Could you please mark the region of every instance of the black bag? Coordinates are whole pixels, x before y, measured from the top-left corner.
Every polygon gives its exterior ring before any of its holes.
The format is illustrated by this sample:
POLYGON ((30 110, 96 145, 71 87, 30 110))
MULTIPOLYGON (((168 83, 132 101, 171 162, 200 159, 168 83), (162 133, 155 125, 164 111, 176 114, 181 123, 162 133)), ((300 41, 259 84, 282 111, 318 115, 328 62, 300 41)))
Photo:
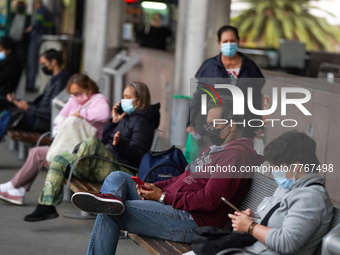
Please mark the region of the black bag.
MULTIPOLYGON (((227 231, 215 227, 207 226, 204 227, 200 227, 195 230, 196 235, 192 238, 192 248, 194 252, 198 255, 210 255, 215 254, 223 250, 231 248, 242 248, 253 244, 258 240, 252 236, 247 234, 227 231)), ((266 226, 270 217, 276 209, 280 207, 280 201, 269 211, 263 219, 260 224, 266 226)))
POLYGON ((196 235, 192 238, 192 248, 194 252, 198 255, 212 255, 229 248, 240 248, 244 247, 249 246, 256 242, 257 239, 247 234, 232 232, 227 232, 219 228, 208 226, 200 227, 195 230, 196 235))
POLYGON ((145 154, 140 162, 138 176, 142 181, 150 183, 166 180, 179 175, 183 173, 185 168, 188 164, 181 150, 172 146, 170 149, 162 151, 151 151, 145 154))

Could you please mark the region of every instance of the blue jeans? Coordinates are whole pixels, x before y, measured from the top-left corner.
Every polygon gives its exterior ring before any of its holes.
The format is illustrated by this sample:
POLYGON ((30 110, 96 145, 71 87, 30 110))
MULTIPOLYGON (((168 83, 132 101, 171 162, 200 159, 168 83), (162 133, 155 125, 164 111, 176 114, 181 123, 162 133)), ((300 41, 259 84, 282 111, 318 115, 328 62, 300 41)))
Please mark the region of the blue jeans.
POLYGON ((146 200, 141 200, 136 191, 136 183, 131 179, 131 175, 123 172, 116 171, 107 176, 101 189, 101 193, 108 193, 116 196, 124 200, 125 210, 121 215, 117 216, 98 214, 94 226, 88 248, 87 254, 95 254, 100 255, 111 254, 115 254, 120 234, 120 230, 125 230, 131 233, 173 241, 190 243, 194 234, 193 229, 197 226, 189 213, 185 211, 175 209, 170 205, 164 205, 158 202, 146 200))

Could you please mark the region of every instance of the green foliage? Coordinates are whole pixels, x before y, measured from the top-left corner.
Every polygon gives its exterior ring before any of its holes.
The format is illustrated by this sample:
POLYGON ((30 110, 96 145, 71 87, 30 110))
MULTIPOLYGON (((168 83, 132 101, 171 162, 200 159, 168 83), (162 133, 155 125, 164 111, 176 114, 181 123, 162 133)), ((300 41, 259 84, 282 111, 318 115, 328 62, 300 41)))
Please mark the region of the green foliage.
MULTIPOLYGON (((239 29, 240 37, 245 40, 245 46, 255 46, 253 45, 278 48, 280 39, 298 40, 306 44, 307 49, 312 50, 321 50, 319 49, 335 51, 334 43, 340 42, 340 28, 330 25, 322 18, 312 15, 309 11, 316 8, 309 5, 309 0, 240 0, 237 2, 245 2, 249 3, 251 7, 243 12, 238 16, 232 19, 231 23, 239 29)), ((330 13, 324 10, 325 13, 330 13)))

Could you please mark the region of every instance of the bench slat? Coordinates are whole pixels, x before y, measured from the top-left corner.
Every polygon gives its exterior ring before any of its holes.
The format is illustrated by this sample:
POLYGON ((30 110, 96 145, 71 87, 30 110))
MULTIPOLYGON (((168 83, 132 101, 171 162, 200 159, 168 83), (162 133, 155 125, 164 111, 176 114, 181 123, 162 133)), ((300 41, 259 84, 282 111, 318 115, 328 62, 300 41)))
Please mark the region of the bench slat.
MULTIPOLYGON (((16 130, 8 130, 7 132, 7 136, 14 140, 31 143, 36 143, 42 134, 37 132, 32 132, 16 130)), ((48 135, 41 140, 40 145, 49 145, 51 141, 50 137, 48 135)))
POLYGON ((183 253, 187 252, 191 250, 191 246, 189 244, 183 243, 171 242, 171 241, 154 238, 136 235, 136 234, 129 233, 128 236, 134 241, 146 250, 149 254, 156 255, 162 255, 166 254, 173 255, 179 255, 183 253))

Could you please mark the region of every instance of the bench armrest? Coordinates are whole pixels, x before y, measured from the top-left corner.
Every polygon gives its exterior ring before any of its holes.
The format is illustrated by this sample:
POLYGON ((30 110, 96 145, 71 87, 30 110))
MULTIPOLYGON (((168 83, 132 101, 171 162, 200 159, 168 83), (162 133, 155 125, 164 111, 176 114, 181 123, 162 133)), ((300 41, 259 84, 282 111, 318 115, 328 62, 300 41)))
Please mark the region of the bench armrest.
POLYGON ((340 246, 340 224, 339 224, 324 237, 322 248, 322 254, 325 255, 334 255, 339 254, 340 246))

